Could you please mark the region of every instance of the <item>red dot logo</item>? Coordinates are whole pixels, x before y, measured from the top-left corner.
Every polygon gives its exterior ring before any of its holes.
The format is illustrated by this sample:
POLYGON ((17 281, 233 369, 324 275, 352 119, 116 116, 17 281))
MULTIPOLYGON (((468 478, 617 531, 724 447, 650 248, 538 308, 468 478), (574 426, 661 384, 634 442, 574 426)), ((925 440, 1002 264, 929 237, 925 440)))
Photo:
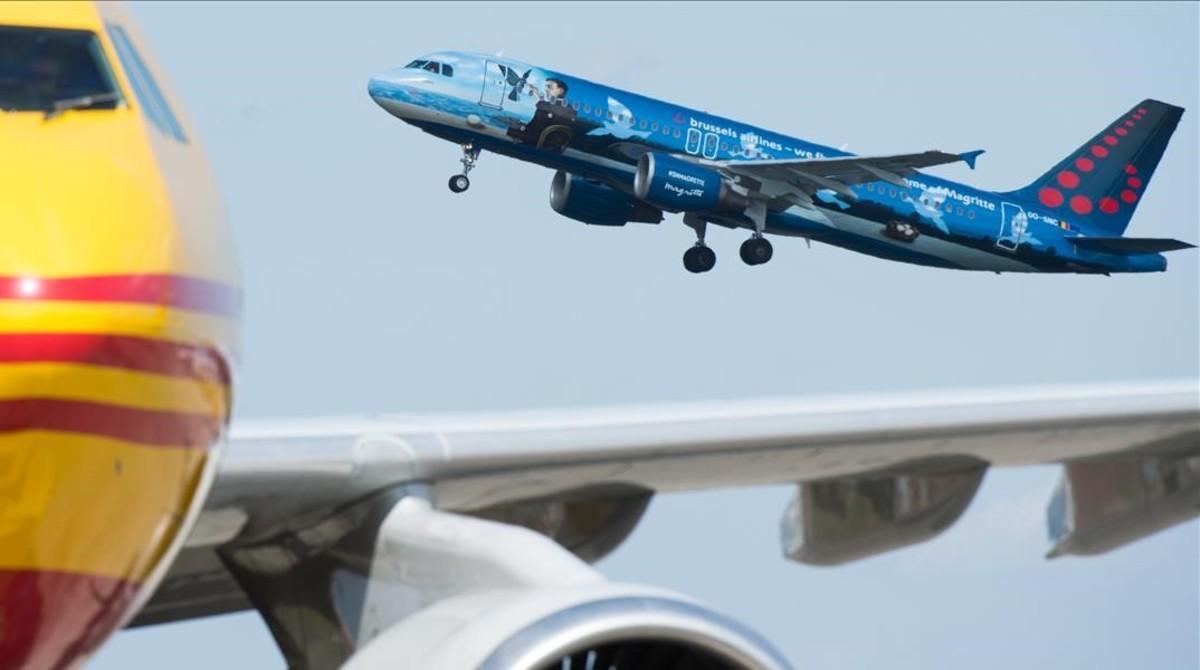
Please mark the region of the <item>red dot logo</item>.
POLYGON ((1133 175, 1137 174, 1137 168, 1132 164, 1127 164, 1124 169, 1125 174, 1133 175))
POLYGON ((1093 207, 1091 200, 1085 196, 1079 195, 1071 197, 1070 204, 1071 209, 1076 213, 1081 215, 1085 215, 1091 212, 1093 207))
POLYGON ((1091 152, 1095 157, 1100 158, 1104 158, 1108 156, 1108 150, 1104 147, 1097 145, 1091 146, 1091 152))
POLYGON ((1114 146, 1118 144, 1118 139, 1112 135, 1108 135, 1103 138, 1104 143, 1108 144, 1110 146, 1114 146))
POLYGON ((1085 157, 1076 158, 1075 165, 1080 171, 1087 172, 1093 171, 1094 163, 1092 160, 1085 157))
POLYGON ((1123 201, 1131 204, 1137 201, 1138 196, 1134 191, 1126 189, 1121 192, 1120 196, 1123 201))
POLYGON ((1140 188, 1142 185, 1142 181, 1137 177, 1129 177, 1127 180, 1127 184, 1132 188, 1140 188))
POLYGON ((1039 191, 1038 198, 1042 205, 1049 207, 1059 207, 1064 201, 1064 195, 1058 190, 1052 187, 1044 187, 1039 191))
POLYGON ((1122 127, 1118 127, 1114 129, 1114 133, 1119 136, 1126 136, 1128 133, 1127 129, 1122 127))
POLYGON ((1148 111, 1144 108, 1139 108, 1137 111, 1138 114, 1142 114, 1143 115, 1148 113, 1148 111))
POLYGON ((1111 197, 1105 197, 1100 199, 1099 204, 1099 209, 1106 214, 1114 214, 1118 211, 1119 207, 1117 200, 1111 197))
POLYGON ((1075 173, 1068 170, 1065 170, 1058 173, 1057 178, 1058 183, 1065 188, 1072 189, 1077 187, 1080 182, 1079 178, 1075 173))
POLYGON ((1136 124, 1131 120, 1126 120, 1124 123, 1125 126, 1133 128, 1136 124))

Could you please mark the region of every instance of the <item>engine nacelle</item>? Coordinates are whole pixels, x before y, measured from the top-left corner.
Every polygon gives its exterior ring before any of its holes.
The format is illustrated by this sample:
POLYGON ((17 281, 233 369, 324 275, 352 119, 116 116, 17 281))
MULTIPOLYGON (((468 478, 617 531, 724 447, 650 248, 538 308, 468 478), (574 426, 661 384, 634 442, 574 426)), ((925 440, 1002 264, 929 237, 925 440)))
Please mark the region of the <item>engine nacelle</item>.
POLYGON ((550 205, 555 212, 572 219, 593 225, 622 226, 629 222, 658 223, 662 220, 662 213, 659 209, 638 201, 619 191, 604 184, 558 170, 553 179, 550 194, 550 205))
POLYGON ((431 606, 385 630, 351 658, 345 670, 374 670, 385 668, 512 670, 546 670, 566 667, 629 670, 648 667, 681 668, 720 668, 734 670, 783 670, 790 665, 769 643, 740 623, 688 599, 658 589, 604 582, 567 588, 483 591, 457 596, 431 606))
POLYGON ((721 174, 707 167, 686 161, 668 154, 656 153, 645 153, 639 159, 634 181, 634 191, 638 198, 659 208, 675 212, 715 212, 719 211, 740 212, 749 204, 747 198, 731 189, 729 184, 721 174))

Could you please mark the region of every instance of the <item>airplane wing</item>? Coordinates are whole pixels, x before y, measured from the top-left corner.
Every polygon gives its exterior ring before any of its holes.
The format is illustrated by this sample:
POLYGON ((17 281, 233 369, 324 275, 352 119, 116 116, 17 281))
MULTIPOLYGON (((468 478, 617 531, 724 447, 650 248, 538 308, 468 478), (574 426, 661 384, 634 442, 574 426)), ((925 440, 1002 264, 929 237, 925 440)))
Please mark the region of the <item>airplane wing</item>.
MULTIPOLYGON (((473 599, 498 586, 543 594, 589 593, 570 607, 594 606, 602 579, 586 565, 611 551, 632 531, 653 494, 706 488, 796 483, 796 493, 784 514, 782 551, 787 558, 807 564, 837 564, 931 538, 954 522, 969 503, 988 467, 1063 462, 1063 483, 1049 506, 1054 555, 1097 553, 1195 516, 1200 508, 1200 387, 1193 381, 915 394, 910 393, 478 414, 423 414, 359 418, 247 421, 233 426, 223 467, 189 542, 135 626, 258 607, 293 667, 324 667, 319 658, 343 659, 393 625, 398 628, 378 639, 427 640, 431 617, 463 635, 483 635, 474 619, 450 616, 445 608, 485 606, 473 599), (379 581, 400 589, 388 601, 370 596, 379 581)), ((530 623, 511 612, 489 624, 502 627, 530 623)), ((785 667, 768 661, 736 667, 785 667)), ((410 667, 435 667, 423 656, 410 667)))
POLYGON ((719 161, 713 164, 730 173, 759 180, 784 182, 808 193, 822 189, 829 189, 843 195, 854 197, 847 187, 855 184, 882 181, 907 189, 903 177, 913 174, 917 169, 964 161, 973 169, 977 157, 984 152, 980 150, 957 154, 933 150, 927 152, 878 156, 850 156, 831 158, 811 158, 776 160, 741 160, 719 161))

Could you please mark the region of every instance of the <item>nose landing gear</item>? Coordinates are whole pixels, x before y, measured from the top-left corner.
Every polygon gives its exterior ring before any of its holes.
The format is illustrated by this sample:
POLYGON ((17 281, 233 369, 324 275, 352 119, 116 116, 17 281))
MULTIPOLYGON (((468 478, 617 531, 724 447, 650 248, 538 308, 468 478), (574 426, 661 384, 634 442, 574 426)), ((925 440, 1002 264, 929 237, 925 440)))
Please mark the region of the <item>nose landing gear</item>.
POLYGON ((462 145, 463 156, 460 160, 463 166, 463 173, 449 177, 448 186, 453 193, 461 193, 467 190, 470 185, 470 181, 467 175, 475 166, 481 151, 480 149, 471 144, 466 144, 462 145))

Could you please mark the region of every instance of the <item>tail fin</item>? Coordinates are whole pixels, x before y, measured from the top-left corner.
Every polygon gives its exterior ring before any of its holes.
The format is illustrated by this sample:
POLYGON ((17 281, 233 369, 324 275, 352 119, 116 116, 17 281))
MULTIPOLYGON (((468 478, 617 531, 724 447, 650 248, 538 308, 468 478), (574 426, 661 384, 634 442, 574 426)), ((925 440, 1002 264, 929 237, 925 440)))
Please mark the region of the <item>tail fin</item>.
POLYGON ((1125 230, 1183 113, 1184 109, 1148 98, 1135 106, 1029 185, 1007 195, 1036 202, 1046 207, 1062 211, 1094 234, 1121 236, 1125 230))

